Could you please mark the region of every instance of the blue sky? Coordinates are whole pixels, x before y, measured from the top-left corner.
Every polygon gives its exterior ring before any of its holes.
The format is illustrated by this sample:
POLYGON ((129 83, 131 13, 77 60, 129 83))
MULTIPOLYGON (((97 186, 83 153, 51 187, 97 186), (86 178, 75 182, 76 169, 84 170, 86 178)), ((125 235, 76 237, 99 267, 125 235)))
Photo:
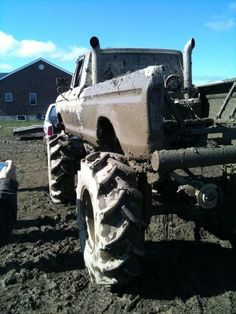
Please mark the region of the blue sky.
POLYGON ((41 57, 73 73, 77 57, 89 48, 89 38, 94 35, 99 36, 101 47, 131 47, 170 48, 182 50, 189 37, 195 37, 196 45, 193 52, 193 81, 197 83, 236 77, 236 0, 200 0, 196 1, 186 0, 67 0, 0 0, 0 72, 9 72, 34 60, 41 57))

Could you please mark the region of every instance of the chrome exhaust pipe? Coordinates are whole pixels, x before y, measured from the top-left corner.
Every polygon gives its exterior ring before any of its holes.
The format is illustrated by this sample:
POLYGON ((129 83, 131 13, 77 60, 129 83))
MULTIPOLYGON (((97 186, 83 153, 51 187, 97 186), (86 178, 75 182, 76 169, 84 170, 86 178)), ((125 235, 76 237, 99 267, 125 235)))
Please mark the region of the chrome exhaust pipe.
POLYGON ((90 44, 92 48, 92 83, 93 85, 97 83, 99 79, 98 77, 99 73, 99 68, 98 70, 99 65, 98 58, 99 58, 100 46, 99 41, 97 37, 92 37, 90 40, 90 44))
POLYGON ((190 39, 186 44, 183 51, 183 70, 184 82, 184 86, 185 98, 187 99, 191 98, 190 97, 191 90, 193 86, 192 81, 192 51, 195 46, 195 42, 194 38, 190 38, 190 39))

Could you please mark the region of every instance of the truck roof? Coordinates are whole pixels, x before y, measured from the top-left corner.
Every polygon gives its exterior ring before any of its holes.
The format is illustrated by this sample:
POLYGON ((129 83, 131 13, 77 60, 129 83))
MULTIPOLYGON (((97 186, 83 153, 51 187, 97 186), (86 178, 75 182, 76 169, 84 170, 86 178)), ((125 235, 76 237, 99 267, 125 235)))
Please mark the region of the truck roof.
POLYGON ((162 49, 144 48, 107 48, 105 49, 100 49, 100 53, 105 53, 103 54, 110 53, 130 53, 151 54, 171 54, 182 55, 182 52, 178 50, 168 49, 162 49))

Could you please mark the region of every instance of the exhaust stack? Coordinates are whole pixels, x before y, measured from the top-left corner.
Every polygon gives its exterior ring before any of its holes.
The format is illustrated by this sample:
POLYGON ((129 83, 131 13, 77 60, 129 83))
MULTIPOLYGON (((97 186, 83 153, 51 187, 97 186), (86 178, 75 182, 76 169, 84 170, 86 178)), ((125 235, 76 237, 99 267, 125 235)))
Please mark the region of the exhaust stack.
POLYGON ((184 80, 184 84, 185 98, 188 99, 190 98, 190 94, 193 86, 192 83, 192 51, 195 46, 195 42, 194 38, 190 38, 190 39, 186 44, 183 51, 183 68, 184 74, 183 72, 184 80))
POLYGON ((92 48, 92 83, 93 85, 97 83, 98 81, 98 75, 99 71, 98 67, 99 63, 98 61, 100 49, 99 39, 96 37, 92 37, 90 40, 90 44, 92 48))

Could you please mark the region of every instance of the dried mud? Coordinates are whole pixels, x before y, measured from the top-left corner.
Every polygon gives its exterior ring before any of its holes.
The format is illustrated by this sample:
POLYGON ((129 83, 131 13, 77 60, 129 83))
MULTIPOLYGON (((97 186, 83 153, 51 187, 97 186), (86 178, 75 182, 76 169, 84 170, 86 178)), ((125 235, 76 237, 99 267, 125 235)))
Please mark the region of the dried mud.
POLYGON ((46 152, 42 141, 17 141, 14 137, 0 141, 0 160, 13 159, 16 165, 19 184, 18 201, 18 222, 10 243, 0 248, 0 313, 130 313, 236 313, 236 260, 228 241, 221 241, 207 232, 201 230, 201 240, 195 241, 195 224, 191 222, 186 222, 173 215, 153 217, 146 235, 146 255, 143 261, 143 275, 127 287, 112 291, 107 287, 90 284, 81 254, 74 206, 53 205, 50 201, 48 192, 47 177, 46 152))

